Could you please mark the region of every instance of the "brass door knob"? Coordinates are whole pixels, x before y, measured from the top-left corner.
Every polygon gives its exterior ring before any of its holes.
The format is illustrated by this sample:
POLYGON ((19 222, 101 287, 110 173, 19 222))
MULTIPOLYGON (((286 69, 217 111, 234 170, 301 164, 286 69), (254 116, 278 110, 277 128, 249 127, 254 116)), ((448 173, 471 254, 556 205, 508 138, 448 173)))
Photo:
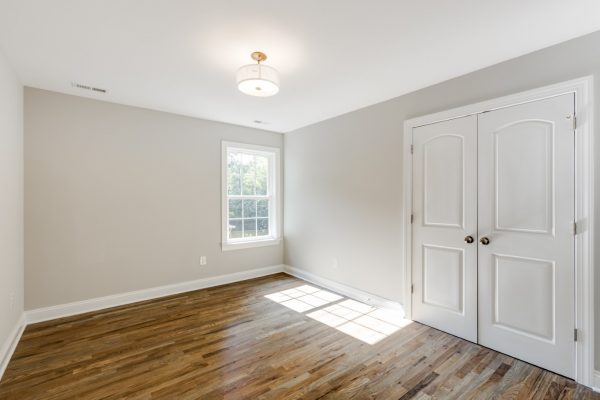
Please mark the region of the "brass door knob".
POLYGON ((464 238, 464 242, 468 244, 470 244, 474 242, 474 238, 473 237, 469 235, 464 238))
POLYGON ((490 242, 489 238, 488 238, 484 236, 480 239, 480 243, 483 245, 488 245, 490 242))

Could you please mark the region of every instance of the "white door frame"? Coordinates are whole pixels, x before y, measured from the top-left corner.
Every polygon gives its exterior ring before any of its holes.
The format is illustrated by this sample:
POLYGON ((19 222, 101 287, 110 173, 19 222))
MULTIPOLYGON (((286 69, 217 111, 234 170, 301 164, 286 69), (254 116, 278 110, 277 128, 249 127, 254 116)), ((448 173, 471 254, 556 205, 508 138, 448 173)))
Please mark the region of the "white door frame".
POLYGON ((587 386, 592 386, 594 377, 594 258, 594 179, 593 76, 588 76, 568 81, 453 109, 410 119, 404 122, 403 153, 403 217, 402 221, 404 234, 403 247, 405 258, 404 276, 405 280, 404 295, 404 307, 407 318, 411 319, 412 299, 411 293, 412 277, 412 229, 411 225, 412 203, 412 130, 416 127, 543 99, 569 93, 575 93, 576 132, 575 155, 575 198, 575 220, 577 224, 577 233, 575 237, 575 319, 578 332, 578 340, 576 344, 576 381, 587 386))

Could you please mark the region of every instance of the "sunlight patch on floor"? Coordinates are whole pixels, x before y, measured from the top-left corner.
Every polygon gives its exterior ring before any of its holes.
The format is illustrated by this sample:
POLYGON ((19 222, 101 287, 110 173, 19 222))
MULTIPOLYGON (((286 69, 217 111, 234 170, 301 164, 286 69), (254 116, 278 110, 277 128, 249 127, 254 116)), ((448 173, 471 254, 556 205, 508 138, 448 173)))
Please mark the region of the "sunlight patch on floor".
POLYGON ((411 321, 403 318, 401 313, 393 310, 378 308, 353 300, 349 299, 310 313, 307 316, 347 334, 368 344, 374 344, 411 323, 411 321))
POLYGON ((297 287, 264 296, 267 298, 291 309, 298 312, 303 312, 311 310, 315 308, 323 306, 335 301, 342 299, 342 296, 320 289, 307 285, 297 287))
POLYGON ((265 297, 297 312, 302 313, 313 310, 305 315, 315 320, 369 344, 374 344, 378 342, 411 323, 411 321, 403 318, 402 312, 394 310, 374 307, 351 299, 346 299, 336 294, 307 285, 303 285, 294 288, 267 295, 265 297))

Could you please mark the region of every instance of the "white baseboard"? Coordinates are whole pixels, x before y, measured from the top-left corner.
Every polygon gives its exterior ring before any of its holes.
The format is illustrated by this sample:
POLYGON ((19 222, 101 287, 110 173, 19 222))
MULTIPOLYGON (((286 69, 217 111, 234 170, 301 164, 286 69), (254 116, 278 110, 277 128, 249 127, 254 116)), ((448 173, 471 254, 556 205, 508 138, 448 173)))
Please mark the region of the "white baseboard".
POLYGON ((0 381, 15 350, 23 332, 26 326, 26 320, 25 315, 26 314, 22 313, 19 319, 0 348, 0 381))
POLYGON ((285 272, 296 277, 321 286, 348 297, 377 307, 390 308, 400 311, 404 314, 404 308, 400 303, 369 293, 320 276, 314 274, 285 264, 284 271, 285 272))
POLYGON ((596 370, 593 372, 592 385, 592 389, 595 391, 600 393, 600 371, 596 370))
POLYGON ((190 281, 135 291, 96 298, 70 303, 36 309, 26 311, 26 323, 31 324, 84 313, 137 302, 206 288, 255 278, 273 274, 284 271, 284 265, 277 265, 267 267, 190 281))

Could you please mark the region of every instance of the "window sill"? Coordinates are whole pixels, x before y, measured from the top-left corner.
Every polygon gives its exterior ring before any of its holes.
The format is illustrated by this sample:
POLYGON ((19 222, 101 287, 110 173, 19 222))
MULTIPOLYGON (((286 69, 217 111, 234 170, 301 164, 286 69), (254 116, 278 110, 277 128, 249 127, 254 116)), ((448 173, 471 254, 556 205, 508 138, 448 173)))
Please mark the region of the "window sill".
POLYGON ((222 243, 222 251, 226 251, 242 249, 258 247, 277 245, 281 243, 281 239, 275 238, 277 239, 271 238, 270 239, 256 240, 252 241, 240 242, 234 242, 222 243))

